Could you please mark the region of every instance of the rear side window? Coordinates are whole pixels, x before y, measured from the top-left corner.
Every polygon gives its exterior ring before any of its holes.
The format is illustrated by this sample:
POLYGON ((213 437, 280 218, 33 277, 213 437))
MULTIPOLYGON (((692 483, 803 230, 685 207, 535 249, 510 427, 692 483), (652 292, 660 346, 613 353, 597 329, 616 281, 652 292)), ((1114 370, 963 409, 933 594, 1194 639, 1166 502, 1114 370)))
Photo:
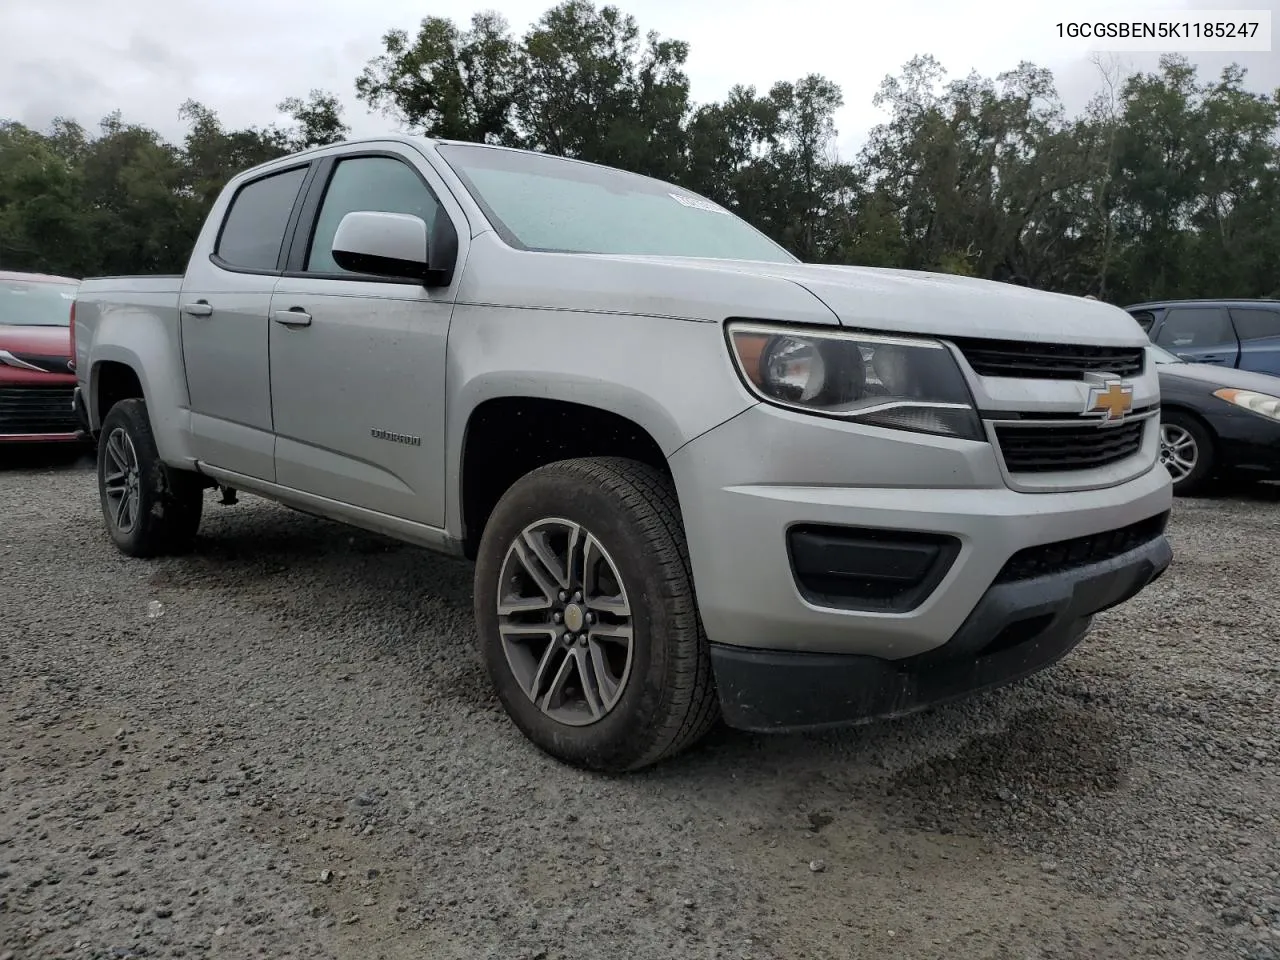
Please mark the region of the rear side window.
POLYGON ((1156 339, 1157 344, 1170 349, 1207 347, 1236 341, 1224 309, 1213 307, 1177 307, 1170 309, 1156 339))
POLYGON ((1145 332, 1149 334, 1155 321, 1155 316, 1153 312, 1144 310, 1145 311, 1136 311, 1131 314, 1145 332))
POLYGON ((1230 312, 1238 336, 1241 341, 1257 340, 1280 337, 1280 308, 1258 307, 1232 308, 1230 312))
POLYGON ((305 268, 310 273, 347 273, 332 258, 332 244, 337 228, 346 214, 357 211, 395 213, 415 216, 425 221, 429 236, 434 221, 440 210, 438 202, 416 172, 402 161, 390 157, 368 156, 342 160, 336 165, 322 202, 305 268))
POLYGON ((247 183, 238 191, 225 218, 215 253, 227 266, 251 270, 275 271, 290 216, 306 172, 307 167, 299 167, 247 183))

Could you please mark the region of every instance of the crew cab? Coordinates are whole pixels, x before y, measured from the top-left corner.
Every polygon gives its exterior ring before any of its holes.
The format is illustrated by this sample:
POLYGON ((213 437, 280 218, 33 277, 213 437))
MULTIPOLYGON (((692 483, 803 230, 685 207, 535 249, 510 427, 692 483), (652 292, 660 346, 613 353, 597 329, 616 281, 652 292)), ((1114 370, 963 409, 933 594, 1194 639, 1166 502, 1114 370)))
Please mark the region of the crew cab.
POLYGON ((478 650, 510 718, 537 746, 565 762, 606 771, 637 769, 689 747, 718 720, 748 730, 812 729, 892 717, 1018 679, 1058 661, 1085 636, 1094 615, 1137 594, 1169 565, 1170 475, 1157 465, 1159 388, 1142 329, 1122 310, 1101 303, 953 276, 803 263, 723 207, 674 185, 580 161, 476 144, 389 137, 314 148, 237 175, 213 206, 182 277, 87 279, 75 303, 78 388, 86 423, 98 439, 98 482, 107 532, 123 552, 137 558, 192 548, 209 487, 243 492, 473 561, 478 650))

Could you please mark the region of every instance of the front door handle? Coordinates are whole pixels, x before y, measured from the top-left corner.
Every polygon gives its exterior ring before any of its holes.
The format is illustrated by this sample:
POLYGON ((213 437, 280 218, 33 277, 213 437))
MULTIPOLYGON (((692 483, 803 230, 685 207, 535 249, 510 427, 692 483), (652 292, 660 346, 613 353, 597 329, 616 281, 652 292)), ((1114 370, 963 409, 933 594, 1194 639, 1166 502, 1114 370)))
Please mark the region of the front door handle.
POLYGON ((195 317, 207 317, 213 314, 213 307, 206 301, 202 300, 182 305, 182 312, 187 315, 195 317))
POLYGON ((311 315, 298 306, 287 310, 272 312, 272 320, 277 323, 288 326, 302 327, 311 325, 312 319, 311 315))

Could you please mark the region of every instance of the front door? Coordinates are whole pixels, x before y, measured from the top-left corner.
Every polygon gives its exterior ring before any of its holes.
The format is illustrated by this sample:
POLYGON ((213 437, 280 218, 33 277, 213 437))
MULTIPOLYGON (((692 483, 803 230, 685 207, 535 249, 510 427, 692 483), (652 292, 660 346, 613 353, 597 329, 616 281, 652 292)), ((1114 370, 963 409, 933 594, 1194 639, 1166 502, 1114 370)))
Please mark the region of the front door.
POLYGON ((307 170, 306 164, 257 179, 241 185, 226 211, 212 256, 193 258, 183 282, 179 303, 183 355, 190 401, 192 449, 197 460, 266 481, 274 479, 271 393, 268 354, 268 315, 278 273, 286 229, 307 170))
POLYGON ((311 234, 292 270, 281 279, 272 298, 269 335, 272 406, 276 438, 276 481, 285 486, 345 504, 435 527, 444 524, 445 357, 455 287, 428 289, 418 283, 389 281, 346 272, 335 264, 330 247, 340 219, 353 210, 419 215, 430 226, 436 216, 447 216, 426 180, 431 174, 424 161, 389 148, 379 154, 339 157, 328 173, 311 234))

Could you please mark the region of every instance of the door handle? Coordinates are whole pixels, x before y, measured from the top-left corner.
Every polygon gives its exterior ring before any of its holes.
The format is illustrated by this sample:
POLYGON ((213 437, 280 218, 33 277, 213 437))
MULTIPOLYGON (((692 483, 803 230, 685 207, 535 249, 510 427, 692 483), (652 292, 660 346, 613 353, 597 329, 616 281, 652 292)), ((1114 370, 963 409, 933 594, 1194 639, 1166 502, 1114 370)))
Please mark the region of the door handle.
POLYGON ((213 307, 206 301, 201 300, 191 303, 184 304, 182 307, 182 312, 187 315, 195 317, 206 317, 212 315, 213 311, 213 307))
POLYGON ((298 306, 287 310, 273 312, 271 317, 273 321, 282 325, 299 327, 310 326, 313 317, 298 306))

